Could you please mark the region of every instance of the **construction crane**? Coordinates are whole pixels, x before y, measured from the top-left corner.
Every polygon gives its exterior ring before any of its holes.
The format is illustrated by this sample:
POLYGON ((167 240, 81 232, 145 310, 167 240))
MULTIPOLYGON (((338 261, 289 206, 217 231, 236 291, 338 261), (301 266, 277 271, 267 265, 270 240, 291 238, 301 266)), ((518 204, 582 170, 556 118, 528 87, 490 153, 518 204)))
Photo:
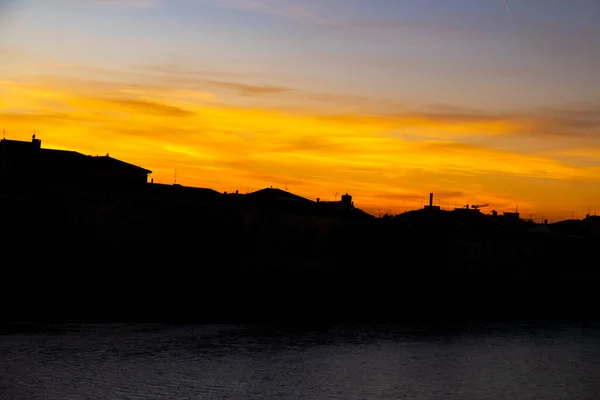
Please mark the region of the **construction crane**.
POLYGON ((477 210, 481 208, 483 208, 489 206, 489 204, 484 204, 480 205, 471 205, 471 208, 477 210))

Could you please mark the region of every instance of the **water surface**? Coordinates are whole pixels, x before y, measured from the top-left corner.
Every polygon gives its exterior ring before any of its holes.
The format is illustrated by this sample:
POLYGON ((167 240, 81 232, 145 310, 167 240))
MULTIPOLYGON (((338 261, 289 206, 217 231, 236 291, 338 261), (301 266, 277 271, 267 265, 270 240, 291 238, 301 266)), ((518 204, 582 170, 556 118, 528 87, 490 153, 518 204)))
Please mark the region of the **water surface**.
POLYGON ((534 326, 474 326, 469 329, 431 330, 393 325, 353 325, 299 330, 278 327, 228 326, 180 326, 106 324, 102 325, 59 325, 36 330, 20 329, 0 336, 0 399, 34 400, 39 399, 345 399, 564 399, 600 399, 600 328, 577 325, 534 326))

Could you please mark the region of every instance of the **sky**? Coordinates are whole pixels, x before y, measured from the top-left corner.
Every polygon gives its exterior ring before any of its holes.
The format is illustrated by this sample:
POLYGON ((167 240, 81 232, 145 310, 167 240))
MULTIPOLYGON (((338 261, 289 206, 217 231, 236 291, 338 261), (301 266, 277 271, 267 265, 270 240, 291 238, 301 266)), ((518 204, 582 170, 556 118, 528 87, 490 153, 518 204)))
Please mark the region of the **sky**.
POLYGON ((596 0, 63 0, 0 0, 0 127, 10 139, 29 140, 35 130, 44 147, 75 150, 87 154, 107 154, 151 170, 155 182, 182 184, 243 193, 273 186, 313 199, 332 200, 347 192, 353 195, 356 206, 372 213, 398 213, 421 207, 433 191, 436 204, 448 209, 469 204, 490 204, 483 212, 516 210, 539 221, 578 218, 600 211, 600 45, 600 3, 596 0))

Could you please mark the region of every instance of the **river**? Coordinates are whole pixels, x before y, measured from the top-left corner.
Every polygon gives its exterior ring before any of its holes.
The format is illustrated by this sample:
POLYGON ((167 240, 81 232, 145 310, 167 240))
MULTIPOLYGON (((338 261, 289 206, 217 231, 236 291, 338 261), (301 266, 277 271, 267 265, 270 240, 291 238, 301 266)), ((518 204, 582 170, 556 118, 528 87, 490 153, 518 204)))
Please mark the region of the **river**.
POLYGON ((59 325, 34 328, 18 327, 0 334, 0 400, 69 399, 441 399, 495 399, 600 399, 600 328, 576 324, 554 325, 510 325, 458 327, 431 330, 416 326, 388 325, 348 325, 306 328, 223 325, 216 326, 103 324, 99 325, 59 325))

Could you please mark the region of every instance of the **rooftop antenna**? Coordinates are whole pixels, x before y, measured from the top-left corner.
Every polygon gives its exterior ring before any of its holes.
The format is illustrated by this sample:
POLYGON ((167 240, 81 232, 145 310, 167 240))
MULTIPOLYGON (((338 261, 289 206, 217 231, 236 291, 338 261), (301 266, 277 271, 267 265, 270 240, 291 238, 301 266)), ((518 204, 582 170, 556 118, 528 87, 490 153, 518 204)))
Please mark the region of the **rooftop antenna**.
POLYGON ((336 192, 334 198, 335 201, 337 201, 338 192, 336 192))
POLYGON ((288 191, 288 186, 286 182, 285 185, 285 191, 288 191))
POLYGON ((178 183, 177 182, 177 171, 175 168, 174 173, 174 184, 178 183))
POLYGON ((7 138, 6 137, 6 131, 7 130, 3 129, 3 139, 7 138))

